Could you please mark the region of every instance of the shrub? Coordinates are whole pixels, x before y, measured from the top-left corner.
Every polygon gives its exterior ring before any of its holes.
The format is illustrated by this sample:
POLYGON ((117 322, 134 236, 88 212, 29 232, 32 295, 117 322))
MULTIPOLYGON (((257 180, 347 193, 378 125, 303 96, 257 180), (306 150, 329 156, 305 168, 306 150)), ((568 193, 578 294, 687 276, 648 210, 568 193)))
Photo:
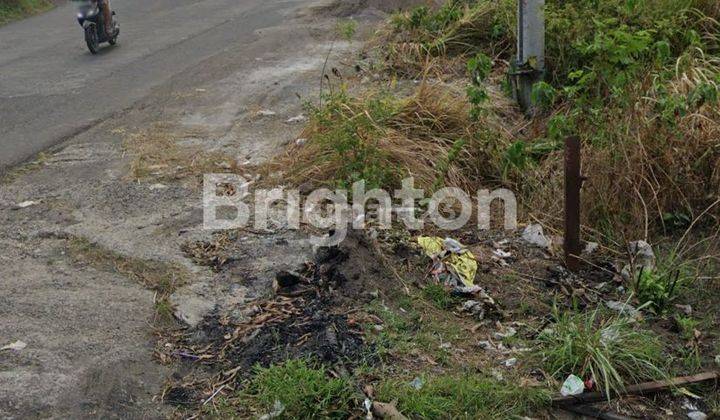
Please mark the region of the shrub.
POLYGON ((537 339, 540 347, 536 356, 541 359, 549 373, 558 380, 563 380, 571 373, 583 378, 592 378, 602 390, 608 394, 622 391, 626 385, 664 376, 662 347, 652 332, 640 330, 631 319, 612 316, 604 317, 596 310, 586 314, 555 314, 556 322, 552 327, 542 332, 537 339))
POLYGON ((284 364, 263 368, 257 367, 252 378, 246 388, 241 394, 241 406, 251 407, 257 413, 264 414, 282 407, 282 417, 287 418, 307 419, 322 418, 347 418, 357 403, 353 386, 346 378, 329 378, 324 368, 313 368, 306 360, 287 360, 284 364))
POLYGON ((502 418, 511 418, 525 414, 533 413, 538 409, 549 402, 549 393, 543 389, 522 387, 514 383, 504 383, 476 374, 466 374, 462 375, 446 375, 425 379, 422 387, 418 390, 407 381, 394 380, 381 383, 377 390, 378 399, 384 401, 397 401, 397 409, 405 415, 414 418, 493 419, 502 418))

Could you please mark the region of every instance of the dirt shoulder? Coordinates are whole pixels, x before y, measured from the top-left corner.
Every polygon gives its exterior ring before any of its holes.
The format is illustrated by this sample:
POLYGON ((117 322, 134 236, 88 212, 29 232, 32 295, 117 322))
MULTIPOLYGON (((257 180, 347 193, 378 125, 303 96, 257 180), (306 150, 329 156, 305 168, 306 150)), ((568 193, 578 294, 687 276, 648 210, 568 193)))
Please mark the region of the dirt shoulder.
MULTIPOLYGON (((213 304, 208 291, 219 294, 239 280, 219 279, 211 269, 195 264, 181 248, 187 243, 208 238, 202 228, 201 195, 195 178, 175 176, 180 172, 196 169, 186 150, 211 151, 232 159, 232 164, 262 161, 278 153, 283 145, 295 140, 300 127, 285 121, 302 113, 302 102, 317 97, 319 75, 332 43, 331 62, 336 62, 353 45, 334 40, 335 14, 289 8, 286 22, 280 27, 259 29, 249 41, 227 46, 223 52, 182 73, 130 109, 95 126, 52 151, 40 155, 37 161, 14 171, 4 180, 0 194, 0 278, 4 278, 0 310, 0 342, 25 342, 23 350, 0 352, 0 416, 6 418, 165 417, 169 410, 156 398, 173 369, 158 363, 153 357, 157 327, 175 323, 167 299, 191 313, 213 304), (159 150, 173 161, 149 163, 159 150), (273 110, 273 116, 258 118, 258 110, 273 110)), ((267 286, 265 275, 283 264, 292 265, 305 258, 295 250, 281 245, 281 237, 248 236, 243 245, 248 265, 241 268, 267 286), (297 262, 286 257, 297 254, 297 262)), ((380 13, 355 4, 351 11, 370 21, 380 13)), ((241 285, 242 294, 251 296, 252 286, 241 285)))

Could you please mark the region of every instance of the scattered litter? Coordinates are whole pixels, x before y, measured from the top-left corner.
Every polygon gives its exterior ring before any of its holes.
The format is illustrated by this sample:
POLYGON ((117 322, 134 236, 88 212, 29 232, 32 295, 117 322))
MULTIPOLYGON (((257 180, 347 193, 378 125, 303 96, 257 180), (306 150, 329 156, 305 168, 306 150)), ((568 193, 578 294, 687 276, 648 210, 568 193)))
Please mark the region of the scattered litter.
POLYGON ((599 244, 595 242, 587 242, 585 247, 583 251, 583 254, 588 255, 590 255, 596 252, 599 248, 599 244))
POLYGON ((206 89, 202 88, 196 88, 196 90, 195 88, 196 92, 206 92, 206 89))
POLYGON ((422 378, 418 377, 416 377, 410 384, 414 389, 419 390, 424 386, 424 381, 422 378))
POLYGON ((704 420, 708 418, 707 414, 704 413, 700 411, 692 411, 687 414, 688 418, 692 420, 704 420))
POLYGON ((295 140, 295 144, 298 146, 304 146, 306 144, 307 140, 306 138, 299 138, 295 140))
POLYGON ((485 309, 483 303, 475 300, 468 300, 463 304, 462 309, 463 312, 466 312, 474 316, 476 319, 481 320, 485 318, 485 309))
POLYGON ((522 234, 522 239, 529 244, 545 249, 549 249, 551 246, 551 242, 544 234, 543 227, 538 224, 531 224, 526 227, 522 234))
POLYGON ((443 245, 446 250, 455 254, 462 254, 465 250, 464 246, 461 243, 454 239, 450 238, 445 238, 443 242, 443 245))
POLYGON ((38 201, 27 200, 29 201, 24 201, 15 205, 17 209, 22 209, 40 204, 40 202, 38 201))
POLYGON ((150 191, 163 190, 168 188, 168 186, 161 183, 157 183, 149 186, 150 191))
POLYGON ((477 320, 482 321, 485 317, 487 311, 494 313, 500 312, 500 309, 493 298, 488 295, 486 291, 478 286, 471 288, 457 288, 452 293, 456 295, 463 295, 462 291, 471 290, 474 298, 463 302, 462 311, 473 315, 477 320))
POLYGON ((489 342, 491 341, 484 340, 483 341, 479 341, 477 344, 478 347, 484 350, 493 350, 494 348, 494 346, 489 342))
POLYGON ((601 330, 601 336, 600 340, 603 345, 607 345, 611 344, 616 341, 620 336, 620 332, 616 326, 611 326, 605 328, 601 330))
POLYGON ((643 240, 639 240, 629 244, 630 253, 637 268, 643 267, 647 270, 650 270, 654 268, 656 263, 656 257, 650 244, 643 240))
POLYGON ((651 245, 642 239, 638 241, 632 242, 628 246, 631 264, 626 265, 621 272, 623 278, 627 281, 634 281, 641 271, 651 271, 655 268, 656 262, 656 258, 651 245))
POLYGON ((366 419, 371 420, 373 419, 372 410, 373 403, 371 399, 367 398, 364 399, 363 405, 365 409, 366 413, 366 419))
POLYGON ((685 410, 692 411, 698 411, 698 407, 693 403, 687 399, 685 399, 681 407, 685 410))
POLYGON ((516 329, 512 327, 507 327, 504 332, 495 332, 493 335, 494 338, 498 340, 503 340, 503 339, 515 336, 517 333, 516 329))
POLYGON ((683 305, 677 304, 676 303, 675 308, 681 311, 687 315, 692 315, 693 311, 693 309, 691 305, 683 305))
POLYGON ((583 393, 585 388, 585 385, 582 379, 572 374, 567 377, 561 388, 560 392, 562 396, 570 396, 579 395, 583 393))
POLYGON ((453 289, 453 294, 461 296, 472 296, 484 291, 481 286, 475 285, 473 286, 458 286, 453 289))
POLYGON ((286 123, 290 124, 301 123, 306 121, 308 119, 302 114, 299 115, 291 118, 290 117, 287 121, 286 119, 286 123))
POLYGON ((716 355, 714 361, 715 359, 716 366, 717 364, 720 368, 720 355, 716 355))
POLYGON ((606 301, 606 306, 610 309, 617 312, 621 315, 625 315, 629 316, 633 318, 640 318, 640 312, 633 306, 626 303, 615 301, 606 301))
POLYGON ((277 113, 271 110, 261 110, 257 112, 256 115, 264 117, 275 116, 276 114, 277 113))
POLYGON ((459 242, 449 238, 444 239, 437 237, 418 237, 417 242, 424 251, 426 255, 433 260, 433 273, 439 281, 452 286, 465 286, 469 287, 473 286, 475 276, 477 272, 477 262, 473 254, 465 249, 459 242))
POLYGON ((0 347, 0 351, 11 350, 16 351, 20 351, 24 349, 28 345, 24 342, 19 340, 13 343, 0 347))
POLYGON ((260 417, 260 420, 267 420, 280 417, 285 410, 285 407, 280 400, 276 400, 273 405, 273 409, 271 412, 260 417))
POLYGON ((502 259, 506 259, 512 257, 512 254, 501 249, 497 249, 493 251, 493 255, 497 257, 502 259))
POLYGON ((498 248, 493 251, 492 259, 497 262, 500 266, 505 267, 509 266, 509 263, 505 260, 512 257, 512 254, 498 247, 498 248))
POLYGON ((517 363, 517 358, 512 358, 505 360, 503 363, 504 366, 508 367, 512 367, 516 365, 517 363))

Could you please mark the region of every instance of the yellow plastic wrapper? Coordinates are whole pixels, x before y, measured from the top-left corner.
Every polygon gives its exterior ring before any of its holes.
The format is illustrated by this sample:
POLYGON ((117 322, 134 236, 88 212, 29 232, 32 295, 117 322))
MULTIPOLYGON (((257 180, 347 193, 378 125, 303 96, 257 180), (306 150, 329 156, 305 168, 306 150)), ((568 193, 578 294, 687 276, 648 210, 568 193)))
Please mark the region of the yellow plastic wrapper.
POLYGON ((446 265, 448 269, 458 276, 465 286, 473 286, 475 276, 477 272, 477 261, 474 256, 470 251, 464 249, 460 252, 455 252, 446 248, 445 239, 438 237, 421 237, 417 237, 417 243, 424 251, 427 256, 434 259, 438 258, 446 265))

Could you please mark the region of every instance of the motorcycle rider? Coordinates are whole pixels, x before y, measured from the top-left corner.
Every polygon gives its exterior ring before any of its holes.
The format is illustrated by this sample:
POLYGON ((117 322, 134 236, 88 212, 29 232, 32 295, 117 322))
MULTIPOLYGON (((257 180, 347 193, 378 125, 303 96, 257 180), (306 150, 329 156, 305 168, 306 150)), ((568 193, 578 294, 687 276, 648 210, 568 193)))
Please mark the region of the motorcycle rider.
POLYGON ((110 5, 109 0, 94 0, 99 1, 103 14, 103 19, 105 26, 105 31, 108 38, 112 38, 114 29, 112 23, 112 17, 110 5))

